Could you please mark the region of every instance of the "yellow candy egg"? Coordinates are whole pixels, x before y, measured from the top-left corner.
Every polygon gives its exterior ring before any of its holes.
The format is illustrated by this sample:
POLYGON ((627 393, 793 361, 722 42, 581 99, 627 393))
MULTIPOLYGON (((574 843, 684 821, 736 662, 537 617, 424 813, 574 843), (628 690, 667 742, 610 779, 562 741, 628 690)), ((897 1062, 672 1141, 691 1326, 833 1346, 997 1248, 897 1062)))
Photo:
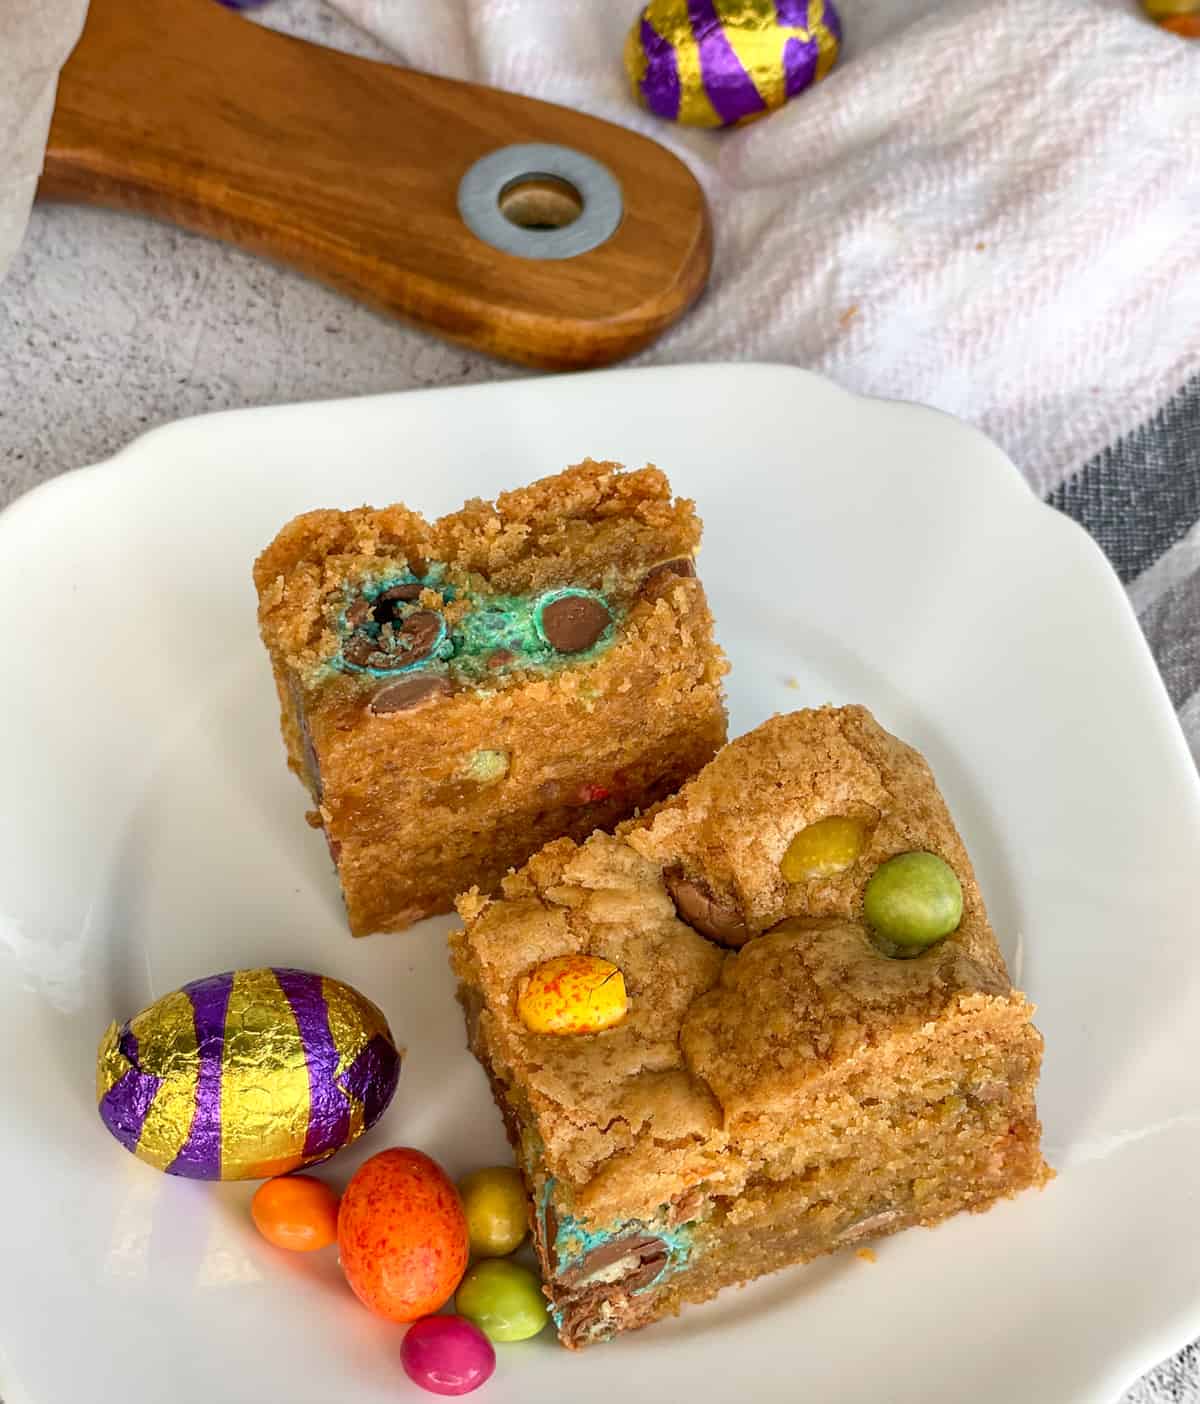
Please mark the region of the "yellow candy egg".
POLYGON ((1200 13, 1200 0, 1142 0, 1142 7, 1150 17, 1160 21, 1176 16, 1189 15, 1200 13))
POLYGON ((793 838, 780 863, 781 874, 788 883, 797 883, 820 877, 828 877, 844 871, 856 861, 864 847, 867 825, 864 820, 840 816, 834 816, 809 824, 793 838))
POLYGON ((563 1035, 599 1032, 621 1023, 627 1014, 628 1002, 623 974, 615 964, 602 958, 584 954, 573 954, 553 958, 536 967, 523 984, 518 997, 518 1014, 527 1029, 536 1033, 563 1035))
POLYGON ((514 1252, 524 1240, 528 1229, 528 1197, 520 1172, 511 1166, 485 1168, 472 1172, 459 1181, 458 1188, 467 1219, 471 1252, 477 1257, 501 1257, 514 1252))

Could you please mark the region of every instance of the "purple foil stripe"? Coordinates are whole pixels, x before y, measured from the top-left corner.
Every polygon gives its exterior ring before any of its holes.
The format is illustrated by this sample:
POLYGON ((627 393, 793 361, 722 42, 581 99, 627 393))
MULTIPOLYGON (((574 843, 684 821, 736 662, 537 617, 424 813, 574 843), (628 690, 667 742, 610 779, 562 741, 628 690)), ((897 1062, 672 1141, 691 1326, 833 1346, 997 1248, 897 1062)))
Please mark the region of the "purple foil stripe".
POLYGON ((162 1078, 142 1072, 138 1066, 138 1042, 127 1023, 119 1034, 118 1048, 133 1066, 129 1072, 125 1073, 101 1099, 99 1110, 103 1122, 117 1140, 129 1151, 135 1152, 140 1140, 146 1116, 162 1082, 162 1078))
POLYGON ((699 52, 702 82, 709 100, 721 121, 728 125, 748 116, 765 110, 765 104, 750 76, 746 73, 722 28, 712 0, 688 0, 688 15, 699 52))
POLYGON ((395 1092, 400 1070, 400 1059, 394 1047, 381 1035, 376 1034, 362 1051, 340 1081, 340 1086, 364 1105, 364 1130, 369 1129, 379 1119, 395 1092))
POLYGON ((775 4, 777 19, 780 26, 808 30, 808 15, 809 7, 808 0, 775 0, 775 4))
POLYGON ((344 1094, 335 1083, 339 1055, 331 1033, 321 976, 294 969, 275 968, 273 972, 296 1018, 306 1058, 310 1093, 310 1111, 304 1151, 304 1157, 329 1155, 347 1142, 350 1126, 350 1110, 344 1094))
POLYGON ((677 120, 681 101, 681 92, 676 55, 672 44, 655 30, 643 14, 640 31, 642 48, 647 61, 646 72, 640 86, 648 108, 658 116, 671 120, 677 120))
POLYGON ((793 37, 784 42, 783 63, 786 96, 790 98, 795 96, 811 85, 815 78, 819 54, 819 47, 815 39, 803 41, 793 37))
POLYGON ((227 972, 182 987, 192 1003, 199 1060, 195 1109, 187 1141, 167 1169, 167 1173, 201 1179, 219 1179, 221 1171, 221 1083, 226 1014, 234 977, 233 972, 227 972))

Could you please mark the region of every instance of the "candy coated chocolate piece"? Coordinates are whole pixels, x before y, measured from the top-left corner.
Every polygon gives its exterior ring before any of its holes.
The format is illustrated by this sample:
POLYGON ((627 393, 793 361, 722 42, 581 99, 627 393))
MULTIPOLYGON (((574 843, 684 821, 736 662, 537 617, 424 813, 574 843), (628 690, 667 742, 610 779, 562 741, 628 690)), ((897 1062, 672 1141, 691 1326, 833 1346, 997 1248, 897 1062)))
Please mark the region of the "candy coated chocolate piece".
POLYGON ((553 958, 536 967, 524 981, 518 997, 518 1014, 527 1029, 534 1033, 560 1035, 597 1033, 621 1023, 627 1015, 628 1003, 623 974, 612 962, 588 954, 573 954, 553 958))
POLYGON ((398 632, 399 656, 404 667, 415 663, 428 656, 443 635, 445 626, 442 617, 434 611, 421 610, 408 615, 404 620, 398 632))
POLYGON ((499 1257, 514 1252, 524 1240, 528 1229, 528 1199, 523 1179, 519 1171, 510 1166, 480 1169, 465 1176, 458 1185, 468 1224, 471 1253, 477 1257, 499 1257))
POLYGON ((625 1270, 619 1280, 627 1292, 649 1285, 666 1267, 669 1256, 667 1244, 655 1235, 629 1234, 607 1240, 591 1250, 569 1268, 558 1274, 559 1281, 569 1287, 583 1286, 602 1273, 606 1275, 620 1263, 625 1270))
POLYGON ((841 22, 832 0, 740 0, 735 6, 718 0, 650 0, 634 23, 625 44, 624 63, 636 99, 659 117, 689 125, 716 127, 745 123, 777 108, 827 74, 836 59, 841 39, 841 22))
POLYGON ((612 622, 612 616, 604 602, 595 596, 579 591, 564 591, 551 596, 540 605, 537 616, 537 625, 542 636, 557 652, 570 654, 585 651, 597 642, 612 622))
POLYGON ((459 1315, 473 1322, 494 1342, 515 1342, 532 1338, 542 1331, 548 1320, 547 1304, 537 1277, 527 1269, 513 1262, 493 1258, 478 1263, 468 1270, 456 1294, 455 1307, 459 1315))
POLYGON ((413 602, 417 600, 425 587, 420 582, 408 582, 394 586, 382 592, 378 597, 378 601, 391 602, 413 602))
POLYGON ((669 869, 663 872, 663 881, 674 902, 680 919, 697 931, 722 945, 738 948, 751 938, 751 933, 735 908, 719 901, 698 881, 686 878, 681 869, 669 869))
POLYGON ((485 1334, 473 1323, 458 1316, 429 1316, 410 1327, 401 1346, 401 1362, 410 1379, 422 1389, 444 1396, 457 1396, 472 1392, 488 1380, 495 1369, 495 1352, 485 1334))
POLYGON ((368 709, 372 715, 382 716, 411 711, 428 704, 451 692, 449 680, 442 674, 424 673, 387 684, 374 694, 368 709))
POLYGON ((794 836, 780 862, 781 874, 788 883, 797 883, 820 877, 833 876, 848 869, 860 856, 864 846, 867 825, 863 820, 842 816, 831 816, 808 825, 794 836))
POLYGON ((386 657, 380 653, 378 641, 362 633, 355 633, 344 644, 342 652, 345 660, 356 667, 367 668, 374 666, 375 661, 386 664, 386 657))
POLYGON ((326 1183, 309 1176, 296 1174, 276 1177, 259 1186, 251 1202, 251 1215, 257 1229, 273 1245, 291 1251, 303 1252, 316 1251, 335 1242, 337 1233, 338 1196, 326 1183))
POLYGON ((378 1120, 394 1093, 402 1060, 381 1011, 350 986, 307 972, 281 967, 228 972, 197 981, 159 999, 121 1026, 111 1024, 101 1043, 96 1073, 100 1117, 117 1140, 140 1159, 168 1173, 201 1179, 268 1178, 322 1161, 355 1139, 378 1120))
POLYGON ((667 576, 675 576, 683 578, 694 578, 697 574, 694 562, 691 558, 684 557, 663 562, 653 567, 644 578, 643 586, 657 579, 667 576))
POLYGON ((953 933, 961 921, 963 906, 962 889, 956 874, 943 859, 929 852, 910 852, 895 856, 878 867, 867 884, 864 894, 864 916, 876 935, 907 953, 918 951, 953 933))
POLYGON ((1200 14, 1192 16, 1179 16, 1163 19, 1160 23, 1161 27, 1181 37, 1193 39, 1200 38, 1200 14))
POLYGON ((1161 21, 1172 17, 1181 16, 1200 15, 1200 0, 1142 0, 1142 8, 1152 18, 1161 21))
POLYGON ((357 1170, 342 1198, 338 1220, 338 1248, 341 1265, 351 1289, 372 1312, 393 1322, 410 1322, 440 1309, 455 1291, 468 1263, 468 1233, 466 1217, 456 1189, 433 1159, 413 1148, 393 1148, 374 1155, 357 1170))
POLYGON ((648 599, 655 600, 672 588, 676 580, 682 578, 694 578, 696 574, 695 563, 689 558, 679 558, 661 563, 652 568, 643 579, 638 592, 648 599))

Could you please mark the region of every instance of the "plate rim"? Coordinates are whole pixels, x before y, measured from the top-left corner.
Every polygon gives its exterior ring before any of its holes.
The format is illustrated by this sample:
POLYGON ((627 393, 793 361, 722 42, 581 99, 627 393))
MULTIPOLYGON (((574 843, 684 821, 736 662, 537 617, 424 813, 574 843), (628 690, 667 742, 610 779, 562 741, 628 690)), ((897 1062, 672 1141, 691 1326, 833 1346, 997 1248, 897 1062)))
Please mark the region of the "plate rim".
MULTIPOLYGON (((205 431, 215 422, 276 419, 281 412, 295 411, 340 413, 360 406, 403 403, 413 396, 502 397, 516 387, 566 381, 581 383, 603 376, 610 384, 614 378, 675 378, 682 372, 701 370, 712 374, 788 372, 852 400, 945 419, 986 447, 988 490, 1002 491, 1007 500, 1045 509, 1035 518, 1044 530, 1067 530, 1081 562, 1086 559, 1093 578, 1087 584, 1093 589, 1103 575, 1107 596, 1106 607, 1121 619, 1121 626, 1141 658, 1146 683, 1166 732, 1173 736, 1176 761, 1200 813, 1200 780, 1178 718, 1124 587, 1098 545, 1080 525, 1039 498, 1004 451, 979 430, 949 414, 914 403, 859 395, 816 373, 785 364, 768 362, 702 362, 664 366, 624 368, 552 377, 522 377, 465 386, 444 386, 214 411, 171 421, 145 431, 108 457, 64 471, 17 496, 0 511, 0 548, 27 508, 43 506, 55 493, 73 491, 85 478, 100 479, 136 468, 148 449, 157 456, 161 445, 182 433, 205 431)), ((1164 1324, 1154 1335, 1154 1358, 1140 1368, 1139 1374, 1178 1348, 1186 1319, 1194 1322, 1200 1310, 1200 1296, 1190 1310, 1181 1306, 1176 1314, 1180 1330, 1164 1324)), ((0 1362, 8 1364, 8 1351, 0 1340, 0 1362)), ((1123 1378, 1121 1388, 1138 1379, 1138 1374, 1123 1378)), ((982 454, 975 468, 983 476, 982 454)), ((1183 1339, 1189 1339, 1193 1329, 1190 1324, 1183 1339)))

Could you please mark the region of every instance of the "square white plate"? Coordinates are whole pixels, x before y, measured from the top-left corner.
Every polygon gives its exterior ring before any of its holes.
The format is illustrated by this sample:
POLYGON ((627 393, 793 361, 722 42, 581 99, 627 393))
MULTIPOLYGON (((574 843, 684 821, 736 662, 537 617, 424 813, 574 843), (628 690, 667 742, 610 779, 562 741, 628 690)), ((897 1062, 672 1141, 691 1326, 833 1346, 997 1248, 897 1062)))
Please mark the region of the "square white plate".
POLYGON ((729 685, 733 735, 777 711, 825 701, 861 701, 928 755, 965 837, 1015 978, 1037 1001, 1048 1048, 1040 1101, 1056 1183, 988 1213, 884 1242, 875 1266, 847 1254, 785 1273, 619 1342, 572 1357, 547 1339, 503 1348, 487 1401, 725 1400, 911 1404, 1103 1401, 1200 1328, 1200 1107, 1200 788, 1168 701, 1119 585, 1091 541, 1036 500, 995 446, 956 421, 917 407, 861 400, 792 368, 710 366, 601 374, 217 415, 158 429, 108 463, 54 480, 0 518, 0 617, 5 646, 0 714, 0 769, 7 791, 0 824, 0 1204, 0 1392, 7 1404, 382 1404, 419 1395, 398 1366, 400 1330, 369 1317, 348 1294, 330 1251, 310 1261, 279 1253, 257 1237, 246 1212, 252 1184, 207 1185, 161 1176, 124 1153, 100 1126, 93 1095, 95 1046, 104 1027, 187 980, 232 967, 296 964, 350 981, 379 1002, 409 1053, 397 1097, 379 1128, 324 1172, 341 1185, 364 1157, 391 1143, 420 1145, 456 1173, 507 1157, 499 1120, 465 1042, 443 949, 449 918, 355 943, 347 933, 323 839, 304 825, 305 795, 284 767, 269 669, 256 632, 251 560, 285 520, 305 508, 405 500, 433 514, 591 456, 660 463, 707 521, 700 567, 733 670, 729 685))

